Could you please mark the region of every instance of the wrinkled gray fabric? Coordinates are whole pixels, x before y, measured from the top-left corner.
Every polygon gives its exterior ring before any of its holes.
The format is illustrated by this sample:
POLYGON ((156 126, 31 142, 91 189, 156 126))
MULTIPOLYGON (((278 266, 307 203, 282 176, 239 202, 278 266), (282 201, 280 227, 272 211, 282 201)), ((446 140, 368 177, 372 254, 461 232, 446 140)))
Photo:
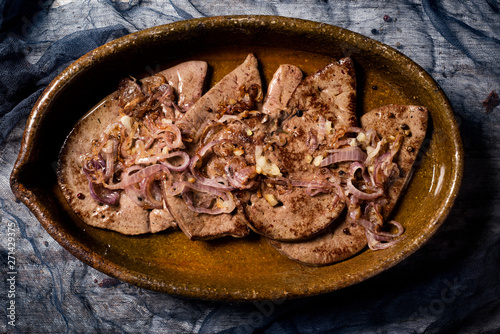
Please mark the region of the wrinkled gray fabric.
POLYGON ((487 113, 482 103, 493 90, 500 94, 500 3, 494 0, 474 1, 433 0, 390 2, 382 0, 334 1, 190 0, 149 1, 133 0, 101 0, 0 1, 0 143, 0 265, 2 278, 0 282, 0 332, 31 333, 325 333, 500 333, 500 210, 498 190, 500 186, 500 106, 487 113), (156 25, 197 17, 236 14, 264 14, 303 18, 335 25, 363 34, 394 47, 424 67, 441 86, 451 101, 462 133, 466 154, 466 168, 461 192, 447 221, 427 245, 399 265, 365 282, 334 293, 299 300, 235 304, 190 300, 149 291, 114 280, 75 259, 49 236, 25 206, 16 202, 9 188, 9 175, 18 153, 27 114, 44 87, 70 62, 91 49, 121 35, 156 25), (7 323, 10 283, 8 278, 9 226, 15 235, 16 280, 16 319, 14 328, 7 323))

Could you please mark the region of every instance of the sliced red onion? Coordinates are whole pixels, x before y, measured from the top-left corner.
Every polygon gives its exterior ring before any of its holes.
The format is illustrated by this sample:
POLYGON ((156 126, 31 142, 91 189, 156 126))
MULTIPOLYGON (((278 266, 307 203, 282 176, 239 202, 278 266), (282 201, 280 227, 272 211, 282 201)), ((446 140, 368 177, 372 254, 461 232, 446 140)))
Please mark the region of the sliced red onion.
POLYGON ((373 233, 368 230, 365 230, 365 234, 367 238, 369 248, 373 250, 380 250, 389 248, 400 241, 399 239, 393 238, 382 238, 377 234, 373 233))
POLYGON ((92 179, 88 174, 87 177, 89 184, 89 192, 92 198, 97 201, 103 203, 103 204, 114 205, 119 201, 120 195, 119 191, 111 191, 101 186, 103 185, 93 183, 92 179))
POLYGON ((176 172, 180 172, 185 170, 189 167, 190 159, 189 155, 186 153, 182 151, 179 151, 168 154, 171 156, 165 156, 165 161, 163 161, 159 162, 166 166, 171 170, 176 172), (168 159, 175 156, 177 156, 182 158, 183 159, 181 164, 177 166, 175 166, 167 162, 166 159, 168 159))
POLYGON ((173 149, 178 148, 183 146, 181 130, 175 125, 173 124, 169 124, 164 128, 163 128, 156 133, 155 134, 155 138, 163 137, 165 141, 166 146, 170 149, 173 149), (171 141, 169 137, 166 133, 167 132, 171 132, 174 136, 175 140, 171 141))
POLYGON ((362 151, 359 147, 349 147, 336 150, 333 154, 330 155, 326 158, 321 161, 319 167, 325 167, 334 163, 346 161, 365 161, 367 157, 366 153, 362 151))
POLYGON ((229 120, 241 121, 241 119, 237 116, 239 115, 232 115, 224 114, 222 117, 217 120, 217 122, 222 123, 227 122, 229 120))
POLYGON ((202 147, 196 152, 196 156, 197 156, 201 159, 210 149, 217 145, 224 143, 232 143, 232 141, 228 139, 223 139, 219 140, 215 140, 208 143, 202 147))
POLYGON ((226 192, 211 186, 197 183, 197 182, 192 183, 187 181, 178 181, 173 184, 173 187, 178 188, 179 188, 181 193, 186 191, 186 188, 201 192, 207 193, 220 197, 224 197, 226 192))
POLYGON ((346 133, 357 133, 364 132, 362 128, 358 127, 349 127, 346 129, 346 133))
POLYGON ((396 136, 395 140, 391 143, 389 151, 391 156, 390 160, 392 161, 395 156, 399 150, 401 146, 403 139, 402 135, 399 132, 396 136))
POLYGON ((112 205, 116 204, 120 197, 120 193, 117 191, 113 191, 105 188, 99 183, 93 182, 99 178, 95 173, 106 169, 106 163, 99 153, 98 158, 89 160, 85 163, 82 169, 89 183, 89 192, 92 198, 97 201, 105 204, 112 205))
POLYGON ((348 179, 347 183, 347 187, 350 193, 360 199, 364 200, 368 200, 375 199, 383 195, 383 189, 378 187, 374 193, 366 193, 361 191, 354 186, 352 182, 352 179, 348 179))
MULTIPOLYGON (((207 118, 195 132, 194 129, 190 130, 191 134, 194 134, 193 139, 194 142, 199 142, 201 137, 204 133, 206 129, 214 124, 216 124, 217 123, 209 118, 207 118)), ((184 122, 180 124, 189 124, 189 127, 192 127, 190 123, 184 122)), ((175 124, 179 124, 179 121, 178 123, 175 124)))
POLYGON ((146 209, 159 209, 163 208, 163 205, 161 189, 155 183, 155 181, 158 181, 158 174, 154 174, 145 178, 138 182, 129 185, 124 188, 127 196, 138 205, 146 209))
POLYGON ((184 192, 185 187, 185 183, 188 183, 184 181, 180 181, 178 182, 174 182, 169 188, 168 186, 164 181, 163 186, 165 196, 166 197, 179 195, 184 192))
POLYGON ((224 213, 230 213, 236 208, 236 204, 231 193, 228 191, 221 191, 218 189, 209 186, 183 181, 174 183, 174 186, 181 190, 175 191, 180 193, 186 204, 192 211, 200 213, 210 214, 214 215, 224 213), (225 208, 210 209, 203 207, 195 207, 190 197, 186 193, 186 187, 195 191, 207 193, 216 196, 222 200, 227 204, 225 208))
POLYGON ((344 202, 346 200, 344 192, 339 183, 329 182, 331 181, 309 180, 293 180, 283 177, 275 177, 271 178, 267 178, 265 182, 269 182, 273 184, 280 184, 286 186, 290 186, 297 187, 306 188, 306 193, 310 196, 314 196, 320 193, 327 193, 331 191, 335 188, 338 195, 340 199, 344 202))
POLYGON ((172 171, 180 172, 186 169, 189 165, 190 161, 190 157, 186 152, 182 151, 176 151, 171 153, 165 154, 162 153, 145 158, 139 158, 134 161, 138 164, 149 164, 159 162, 164 165, 172 171), (183 158, 181 162, 178 166, 174 166, 166 160, 174 157, 178 157, 183 158))
POLYGON ((101 172, 105 170, 106 166, 106 162, 103 158, 101 154, 100 153, 97 157, 93 157, 85 161, 85 162, 82 167, 83 172, 87 175, 93 177, 93 179, 96 179, 95 173, 100 171, 101 172))
POLYGON ((162 94, 158 100, 162 106, 170 107, 175 103, 173 102, 175 99, 174 90, 170 85, 166 84, 162 84, 159 88, 162 92, 162 94))
POLYGON ((266 181, 266 183, 274 184, 286 186, 290 185, 290 180, 289 178, 281 177, 269 177, 265 179, 266 181))
POLYGON ((160 164, 156 164, 144 168, 133 174, 130 174, 130 170, 127 170, 123 181, 126 183, 130 184, 134 184, 140 182, 145 179, 161 171, 165 171, 168 172, 168 168, 160 164))
POLYGON ((381 172, 381 168, 382 164, 381 162, 377 160, 373 166, 373 171, 370 176, 370 183, 374 186, 382 186, 385 181, 385 179, 382 174, 381 172))
POLYGON ((399 174, 399 168, 397 164, 393 162, 391 162, 385 165, 382 165, 384 175, 388 178, 392 175, 395 174, 399 174))
POLYGON ((192 170, 193 176, 199 184, 208 186, 221 190, 231 191, 235 189, 235 187, 229 184, 228 180, 225 179, 220 177, 211 179, 212 178, 207 178, 202 176, 197 170, 194 169, 192 170))
POLYGON ((371 184, 374 186, 377 186, 374 184, 372 184, 372 179, 371 178, 364 164, 363 164, 358 161, 354 162, 353 162, 350 167, 350 172, 351 178, 354 178, 356 173, 358 169, 361 169, 361 176, 362 176, 365 183, 367 184, 371 184))
POLYGON ((338 197, 345 202, 345 196, 344 192, 338 183, 334 183, 329 181, 318 181, 314 180, 308 181, 294 180, 290 180, 290 184, 293 186, 306 188, 306 192, 309 196, 313 197, 320 193, 330 193, 335 187, 338 197))
POLYGON ((192 157, 190 162, 189 169, 195 179, 201 184, 209 186, 216 188, 220 190, 225 190, 230 191, 235 189, 234 187, 228 184, 227 180, 220 178, 216 178, 212 179, 202 176, 196 168, 198 163, 209 150, 215 146, 226 142, 231 143, 232 141, 224 139, 226 140, 217 140, 209 142, 197 151, 196 155, 192 157))
POLYGON ((388 223, 395 226, 396 226, 398 230, 396 233, 386 232, 378 230, 378 224, 365 219, 361 218, 355 221, 365 228, 366 236, 368 241, 369 249, 376 250, 385 249, 390 247, 400 240, 395 240, 404 233, 404 229, 402 225, 398 222, 393 220, 388 223))
POLYGON ((250 189, 256 184, 256 180, 250 180, 251 175, 255 173, 255 169, 251 167, 247 167, 242 170, 234 171, 232 167, 228 163, 225 168, 226 177, 230 185, 231 185, 237 189, 250 189))
POLYGON ((385 139, 383 139, 378 142, 376 146, 368 155, 366 161, 365 159, 365 164, 368 166, 373 164, 373 162, 381 150, 385 142, 385 139))
POLYGON ((398 231, 395 233, 379 231, 378 230, 377 235, 382 236, 395 238, 401 236, 404 232, 404 228, 401 223, 398 222, 394 220, 392 220, 387 223, 396 227, 398 231))
POLYGON ((112 178, 114 174, 114 169, 115 161, 117 157, 118 145, 118 140, 114 138, 110 138, 106 143, 101 150, 102 156, 106 163, 105 172, 104 178, 106 182, 112 178))
POLYGON ((143 167, 135 165, 130 167, 124 171, 121 182, 114 184, 109 184, 105 185, 106 188, 114 190, 117 189, 124 189, 129 186, 137 183, 159 172, 163 172, 170 173, 169 169, 165 166, 161 164, 156 164, 147 167, 143 167), (130 174, 134 172, 137 173, 130 174))
POLYGON ((391 247, 399 241, 398 239, 394 239, 386 241, 384 241, 378 240, 376 234, 374 234, 367 230, 365 230, 365 234, 367 239, 368 247, 372 250, 380 250, 387 249, 391 247))
POLYGON ((358 169, 361 169, 363 174, 365 170, 365 165, 361 163, 356 161, 351 164, 350 167, 349 173, 352 178, 354 178, 356 173, 358 169))
POLYGON ((150 209, 159 209, 163 208, 163 204, 161 190, 155 182, 158 181, 157 174, 146 179, 145 186, 145 193, 147 202, 150 204, 150 209))
POLYGON ((310 187, 306 188, 306 194, 312 197, 313 197, 321 193, 329 193, 330 191, 330 189, 322 188, 308 188, 310 187))
POLYGON ((206 214, 215 215, 232 212, 236 206, 234 205, 231 210, 224 208, 219 208, 211 209, 199 206, 194 206, 192 201, 187 194, 182 194, 182 197, 189 209, 190 209, 195 212, 200 213, 206 214))
POLYGON ((337 192, 338 195, 340 200, 345 203, 347 200, 344 189, 339 185, 341 184, 336 183, 335 185, 337 192))

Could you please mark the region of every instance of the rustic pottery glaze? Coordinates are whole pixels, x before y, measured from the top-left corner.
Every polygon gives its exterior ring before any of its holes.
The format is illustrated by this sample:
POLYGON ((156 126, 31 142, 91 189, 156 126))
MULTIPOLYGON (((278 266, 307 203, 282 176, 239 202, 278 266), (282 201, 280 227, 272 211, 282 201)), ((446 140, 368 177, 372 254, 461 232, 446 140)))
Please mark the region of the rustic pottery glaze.
POLYGON ((214 300, 251 300, 291 298, 320 294, 353 285, 392 267, 420 248, 436 231, 444 221, 458 193, 463 172, 463 151, 459 131, 448 100, 435 81, 419 66, 396 50, 361 35, 330 25, 296 19, 270 16, 235 16, 196 19, 155 27, 122 37, 92 51, 71 64, 46 89, 34 107, 27 123, 21 150, 11 176, 11 187, 18 199, 28 206, 51 236, 72 254, 85 263, 109 275, 138 286, 177 295, 214 300), (350 55, 356 63, 358 86, 358 114, 386 104, 414 104, 426 106, 430 112, 430 126, 417 162, 417 168, 409 187, 393 217, 407 228, 402 241, 390 249, 379 251, 366 250, 351 259, 326 267, 309 267, 294 262, 278 254, 261 238, 255 235, 242 240, 228 238, 208 242, 188 240, 181 232, 168 232, 152 235, 128 236, 84 225, 70 210, 57 185, 55 170, 59 150, 76 121, 116 88, 120 78, 130 75, 142 77, 186 60, 196 59, 205 60, 210 64, 210 86, 240 63, 248 52, 253 52, 259 60, 265 84, 281 62, 298 65, 307 75, 329 62, 350 55))

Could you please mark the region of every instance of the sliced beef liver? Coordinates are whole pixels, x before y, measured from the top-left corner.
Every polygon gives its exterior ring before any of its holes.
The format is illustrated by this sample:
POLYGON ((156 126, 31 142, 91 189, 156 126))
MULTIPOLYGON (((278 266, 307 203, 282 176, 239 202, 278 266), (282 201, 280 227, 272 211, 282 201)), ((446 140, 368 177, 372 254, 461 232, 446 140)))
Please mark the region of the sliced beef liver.
MULTIPOLYGON (((66 140, 59 157, 58 166, 58 182, 68 203, 76 214, 86 223, 92 226, 117 231, 121 233, 133 235, 159 231, 175 227, 171 222, 161 223, 157 221, 151 226, 149 219, 149 211, 135 204, 123 194, 118 205, 101 205, 90 197, 87 179, 81 169, 81 156, 91 152, 91 142, 102 134, 108 125, 120 121, 120 116, 117 96, 116 92, 108 97, 107 101, 96 110, 78 122, 66 140)), ((163 76, 169 81, 179 97, 183 98, 184 103, 192 103, 201 95, 201 91, 206 75, 207 66, 205 62, 193 61, 180 64, 157 74, 163 76), (189 80, 193 81, 193 86, 183 84, 189 80)), ((150 76, 143 81, 151 80, 150 76)))
POLYGON ((336 62, 328 65, 314 74, 304 79, 298 86, 291 97, 288 106, 291 112, 296 114, 298 112, 304 115, 304 120, 300 120, 297 116, 296 121, 302 122, 315 121, 319 115, 323 116, 327 120, 331 121, 334 128, 348 127, 356 124, 355 106, 356 102, 356 83, 354 66, 351 58, 344 58, 336 62))
MULTIPOLYGON (((284 176, 289 179, 308 181, 327 181, 329 173, 326 169, 322 170, 313 164, 307 156, 312 154, 312 158, 321 155, 326 156, 325 151, 328 147, 328 138, 323 138, 317 149, 311 152, 311 136, 318 138, 320 128, 327 120, 335 130, 356 125, 355 106, 356 87, 353 63, 348 57, 329 65, 303 80, 296 88, 287 104, 288 118, 281 124, 280 139, 285 145, 268 145, 264 153, 271 163, 277 165, 284 176)), ((265 197, 258 194, 252 194, 249 201, 250 205, 245 205, 245 212, 253 230, 272 239, 287 241, 296 241, 309 239, 323 230, 338 217, 345 205, 333 189, 330 193, 322 193, 312 197, 308 195, 305 188, 296 188, 291 191, 280 194, 274 194, 280 202, 280 207, 271 207, 265 197), (316 214, 315 210, 319 210, 322 214, 316 214)), ((275 192, 271 189, 264 189, 263 192, 275 192)), ((287 90, 278 88, 278 92, 287 90)))
MULTIPOLYGON (((257 60, 254 55, 250 54, 241 65, 228 74, 214 86, 191 107, 179 124, 185 129, 192 133, 196 133, 202 125, 206 125, 210 121, 215 120, 218 116, 217 112, 221 101, 236 100, 240 92, 240 87, 244 86, 247 88, 253 85, 257 85, 261 86, 261 80, 257 60)), ((235 237, 245 237, 249 232, 246 219, 243 213, 237 209, 231 214, 223 214, 213 215, 193 212, 179 196, 167 197, 167 205, 182 231, 191 239, 195 240, 202 239, 212 239, 229 235, 235 237)), ((200 142, 194 142, 188 145, 187 150, 192 156, 204 144, 200 142)))
MULTIPOLYGON (((389 183, 386 192, 388 203, 382 207, 384 218, 387 219, 404 190, 404 187, 412 173, 411 172, 418 155, 419 150, 425 138, 428 120, 428 113, 426 108, 418 106, 389 105, 371 111, 361 117, 361 124, 364 129, 372 128, 376 130, 380 137, 396 136, 400 132, 404 135, 401 150, 394 160, 400 168, 400 175, 389 183)), ((297 243, 288 243, 269 240, 270 244, 285 256, 302 263, 315 266, 326 265, 349 258, 365 248, 367 241, 364 228, 362 226, 344 219, 338 226, 336 222, 330 226, 326 232, 309 241, 297 243)))
POLYGON ((399 177, 393 180, 387 190, 387 195, 388 203, 383 206, 383 214, 386 218, 395 206, 400 195, 410 178, 412 173, 412 167, 417 158, 421 146, 424 141, 426 135, 428 119, 428 112, 427 108, 421 106, 407 105, 388 105, 373 110, 363 115, 360 120, 362 127, 366 129, 371 128, 375 129, 380 137, 394 136, 398 133, 403 134, 403 140, 401 148, 394 161, 398 164, 400 171, 399 177))
POLYGON ((274 74, 272 79, 268 87, 268 92, 263 105, 262 110, 264 113, 269 115, 273 118, 278 118, 278 114, 280 111, 285 109, 292 94, 300 83, 303 77, 302 71, 297 66, 286 64, 280 66, 274 74))
MULTIPOLYGON (((206 77, 208 65, 205 61, 188 61, 158 73, 165 77, 170 86, 174 87, 175 91, 178 96, 177 104, 185 113, 202 95, 206 77)), ((177 118, 178 119, 182 117, 182 113, 178 113, 177 118)))
POLYGON ((193 105, 186 113, 181 121, 177 125, 192 134, 194 134, 199 130, 201 126, 211 120, 215 120, 218 115, 219 103, 222 101, 227 101, 233 99, 237 99, 240 92, 240 87, 244 85, 247 88, 254 84, 262 86, 260 75, 258 68, 258 62, 253 54, 249 54, 242 64, 228 74, 216 84, 193 105))
POLYGON ((342 220, 339 224, 336 222, 331 225, 326 232, 315 238, 307 242, 291 243, 287 243, 269 239, 269 243, 282 254, 298 262, 314 266, 320 266, 342 261, 356 254, 366 247, 367 242, 364 228, 359 225, 350 223, 346 220, 342 220))
POLYGON ((208 240, 226 236, 241 237, 248 235, 249 231, 246 224, 246 220, 243 214, 238 211, 228 214, 213 215, 196 213, 190 210, 182 199, 178 197, 173 197, 168 199, 168 203, 170 211, 175 218, 180 229, 192 240, 208 240))
POLYGON ((258 195, 251 195, 251 199, 246 203, 245 210, 251 223, 251 228, 260 234, 271 237, 273 239, 287 241, 296 241, 309 239, 320 232, 340 215, 344 207, 344 202, 335 194, 322 194, 312 197, 307 194, 304 188, 275 186, 271 188, 263 185, 261 189, 262 197, 258 195), (273 207, 265 197, 271 195, 279 202, 273 207))

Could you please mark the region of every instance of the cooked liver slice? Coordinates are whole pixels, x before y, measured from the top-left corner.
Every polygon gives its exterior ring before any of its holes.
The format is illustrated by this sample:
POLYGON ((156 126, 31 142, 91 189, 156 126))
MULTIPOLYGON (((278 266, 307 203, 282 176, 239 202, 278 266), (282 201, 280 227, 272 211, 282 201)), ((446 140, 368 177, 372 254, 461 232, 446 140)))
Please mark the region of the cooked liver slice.
MULTIPOLYGON (((401 149, 395 159, 400 169, 400 176, 390 183, 386 190, 386 194, 389 202, 383 206, 383 216, 387 219, 404 190, 420 148, 425 138, 428 120, 428 112, 426 108, 418 106, 389 105, 371 111, 362 116, 361 124, 364 129, 372 128, 376 130, 380 137, 394 136, 399 132, 410 131, 412 134, 404 137, 401 149), (407 147, 412 147, 411 151, 407 147)), ((325 233, 309 241, 297 243, 288 243, 269 240, 270 244, 285 256, 302 263, 315 266, 326 265, 349 258, 365 248, 367 243, 364 228, 345 219, 337 226, 333 223, 325 233)))
MULTIPOLYGON (((284 137, 287 143, 283 146, 275 145, 264 153, 270 162, 278 166, 285 177, 296 180, 325 180, 319 168, 305 159, 310 149, 307 143, 311 132, 317 136, 321 116, 326 121, 331 121, 333 129, 338 129, 356 125, 355 104, 356 88, 353 62, 348 57, 329 65, 303 80, 297 87, 286 105, 290 116, 281 126, 285 133, 284 137)), ((327 194, 319 194, 313 197, 309 196, 304 188, 297 188, 287 193, 275 195, 283 205, 276 207, 272 207, 263 196, 256 194, 251 195, 250 204, 245 206, 245 212, 253 230, 269 238, 284 241, 296 241, 309 239, 323 230, 338 217, 345 205, 343 201, 339 201, 335 190, 327 194), (314 210, 319 210, 320 214, 316 214, 314 210)), ((315 151, 315 155, 324 154, 325 147, 324 143, 315 151)), ((277 88, 278 92, 287 90, 277 88)), ((265 191, 273 192, 270 188, 265 191)), ((269 113, 276 114, 275 110, 269 113)))
MULTIPOLYGON (((78 121, 66 141, 60 153, 58 164, 58 182, 68 203, 76 214, 87 224, 96 227, 113 230, 121 233, 133 235, 147 233, 153 233, 174 227, 169 223, 155 223, 150 226, 149 217, 149 211, 135 204, 126 196, 122 194, 119 204, 114 206, 101 205, 91 198, 89 191, 87 177, 82 173, 80 156, 90 152, 92 139, 99 138, 109 124, 118 122, 120 118, 117 94, 113 93, 100 108, 78 121), (81 193, 80 198, 76 197, 81 193)), ((189 61, 157 73, 163 76, 172 84, 174 89, 185 103, 192 103, 201 95, 201 91, 206 75, 207 63, 199 61, 189 61), (189 87, 181 84, 189 80, 193 81, 193 86, 189 87)))
POLYGON ((262 111, 274 118, 278 117, 278 112, 285 109, 292 94, 302 80, 303 76, 302 71, 297 66, 286 64, 280 66, 274 74, 272 79, 268 87, 268 92, 263 104, 262 111))
MULTIPOLYGON (((174 89, 178 97, 177 105, 186 112, 202 95, 206 77, 208 65, 205 61, 188 61, 158 73, 158 74, 163 75, 166 79, 170 86, 174 87, 174 89)), ((182 116, 182 114, 178 114, 177 117, 182 116)))
MULTIPOLYGON (((249 87, 254 84, 261 86, 261 80, 257 60, 254 55, 250 54, 241 65, 228 74, 220 81, 215 85, 192 106, 181 121, 185 128, 196 131, 207 121, 216 119, 220 101, 238 98, 241 86, 249 87)), ((189 238, 194 240, 203 239, 212 239, 225 236, 242 237, 246 236, 249 232, 244 214, 237 209, 231 214, 223 214, 213 215, 196 213, 189 208, 181 198, 175 196, 167 198, 167 204, 178 225, 181 229, 189 238)), ((193 143, 186 149, 192 154, 201 147, 201 143, 193 143)))
POLYGON ((151 233, 155 233, 172 228, 177 228, 177 224, 168 209, 153 209, 149 214, 149 229, 151 233))
POLYGON ((282 254, 294 260, 308 265, 319 266, 325 265, 344 260, 354 255, 363 249, 367 243, 364 228, 359 225, 350 223, 343 219, 338 226, 336 222, 331 225, 326 232, 315 238, 309 241, 296 243, 287 243, 269 239, 269 243, 282 254))
MULTIPOLYGON (((323 116, 327 120, 331 121, 334 128, 339 128, 343 126, 348 127, 356 124, 355 104, 356 102, 356 81, 353 61, 349 58, 344 58, 336 62, 328 65, 314 74, 304 79, 298 86, 291 97, 288 106, 292 113, 294 113, 299 110, 304 114, 306 120, 316 122, 319 115, 323 116)), ((295 120, 301 122, 300 117, 295 117, 295 120)))
POLYGON ((303 188, 296 187, 289 189, 284 189, 279 186, 273 188, 261 187, 266 189, 262 191, 263 195, 274 195, 279 204, 273 207, 269 203, 264 196, 252 195, 249 203, 245 206, 245 210, 251 223, 250 227, 260 234, 271 237, 273 239, 285 241, 296 241, 309 239, 320 232, 341 214, 345 204, 336 195, 326 194, 320 194, 313 197, 309 196, 303 188))
POLYGON ((240 238, 248 235, 249 231, 246 224, 246 220, 243 214, 236 210, 230 214, 225 214, 213 215, 196 213, 190 210, 182 199, 178 197, 169 197, 168 202, 169 208, 177 223, 181 230, 192 240, 208 240, 228 236, 236 237, 240 238))
POLYGON ((178 124, 181 127, 196 133, 201 126, 207 121, 216 119, 220 102, 238 98, 239 92, 239 88, 243 85, 248 88, 253 84, 257 84, 262 87, 260 75, 258 68, 258 62, 253 54, 249 54, 243 63, 227 75, 216 84, 193 105, 186 113, 183 118, 178 124))
POLYGON ((373 110, 363 115, 360 121, 363 128, 371 128, 375 129, 380 137, 395 136, 398 132, 403 134, 403 142, 400 150, 394 161, 397 163, 400 169, 400 177, 392 181, 387 190, 388 203, 383 206, 383 213, 384 217, 389 216, 397 202, 409 179, 412 173, 412 168, 417 158, 421 146, 424 141, 426 135, 428 119, 428 112, 427 108, 421 106, 407 105, 388 105, 373 110), (409 132, 410 136, 404 135, 405 131, 409 132))

